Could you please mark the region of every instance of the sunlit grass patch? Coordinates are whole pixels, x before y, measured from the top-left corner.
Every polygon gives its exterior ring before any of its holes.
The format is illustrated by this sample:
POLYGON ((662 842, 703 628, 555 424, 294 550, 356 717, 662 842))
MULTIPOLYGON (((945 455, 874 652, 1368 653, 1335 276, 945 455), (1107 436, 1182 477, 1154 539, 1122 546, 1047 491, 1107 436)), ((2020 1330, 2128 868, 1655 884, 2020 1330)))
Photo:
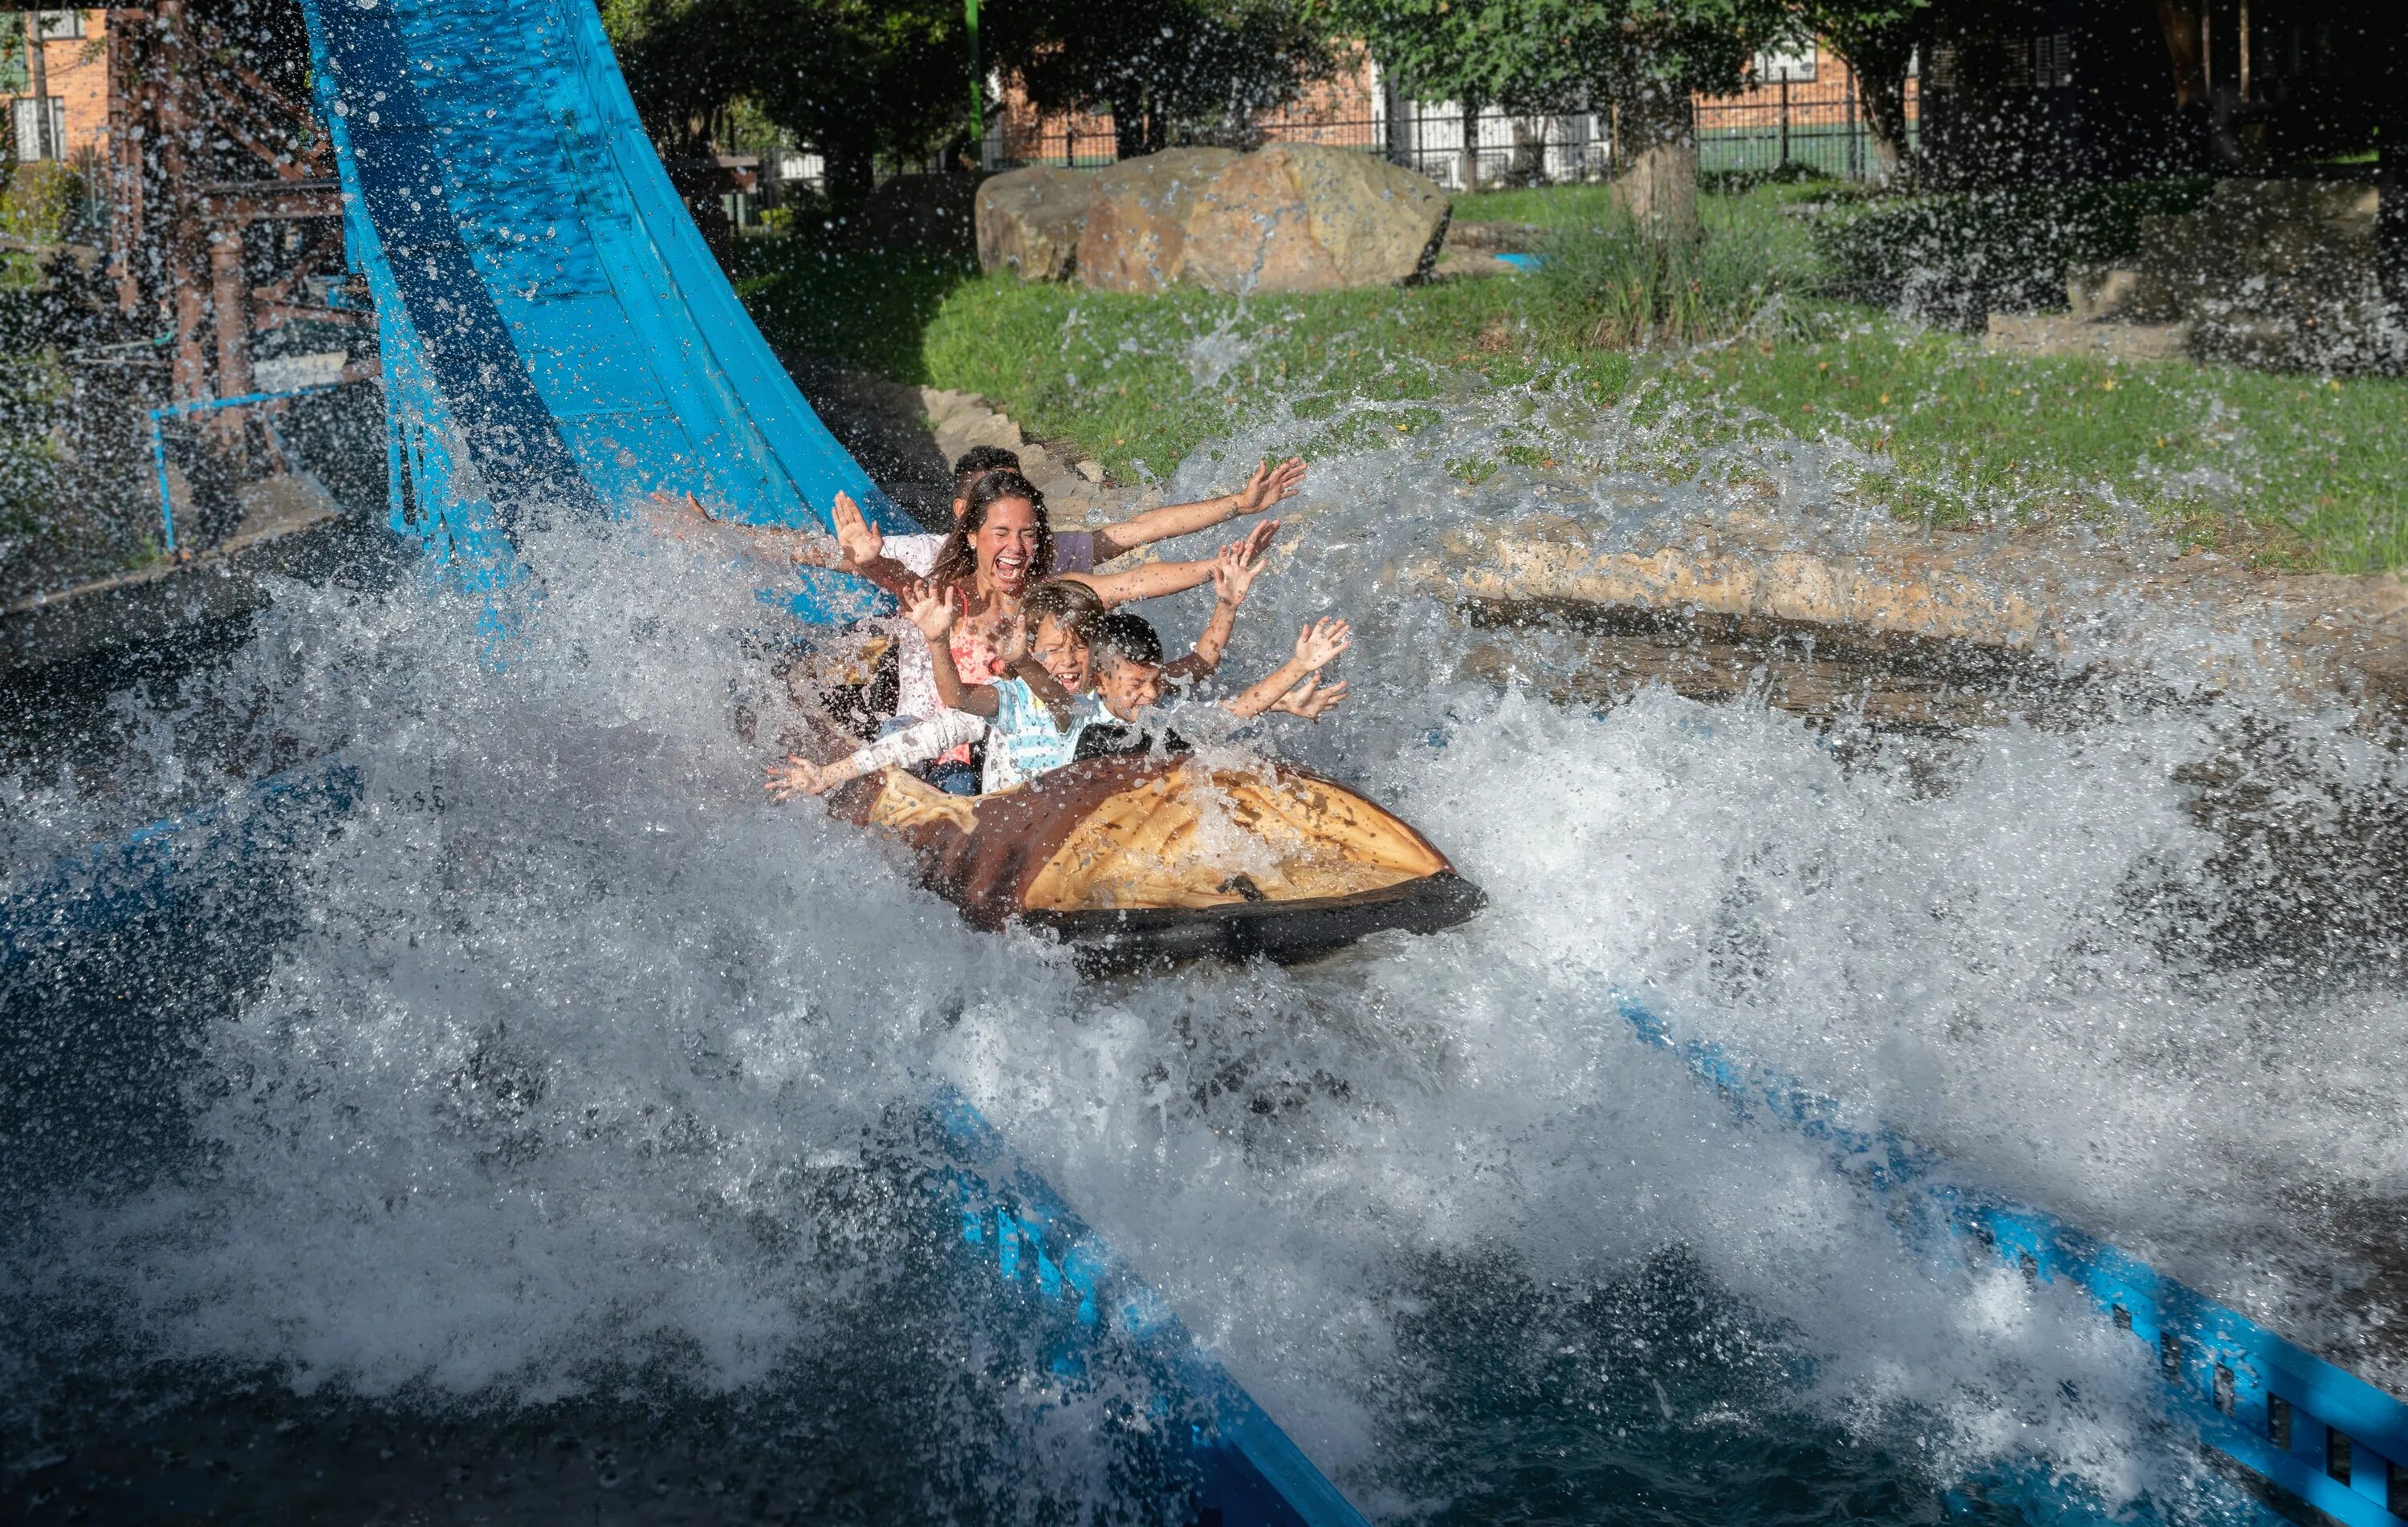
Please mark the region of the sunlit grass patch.
POLYGON ((1942 523, 2069 515, 2101 520, 2140 513, 2190 544, 2232 549, 2272 565, 2313 565, 2352 571, 2408 564, 2408 477, 2398 465, 2408 451, 2408 383, 2385 378, 2306 378, 2177 363, 2122 364, 2086 358, 2032 358, 1986 354, 1973 342, 1878 319, 1861 319, 1819 342, 1726 349, 1691 359, 1685 385, 1764 413, 1779 425, 1809 438, 1828 434, 1889 460, 1896 476, 1868 490, 1895 515, 1942 523))
MULTIPOLYGON (((1627 339, 1574 256, 1553 277, 1455 279, 1415 288, 1240 298, 1183 288, 1140 297, 977 274, 956 263, 826 253, 786 243, 748 251, 745 298, 776 340, 843 364, 988 395, 1036 436, 1070 441, 1124 479, 1166 473, 1209 440, 1273 421, 1283 448, 1320 453, 1363 449, 1422 429, 1440 402, 1542 378, 1554 398, 1598 409, 1624 405, 1642 431, 1646 469, 1670 479, 1695 477, 1722 443, 1783 435, 1842 441, 1862 454, 1853 492, 1899 519, 1943 526, 2078 519, 2114 529, 2134 520, 2266 565, 2358 570, 2408 565, 2408 384, 2378 378, 2312 379, 2211 366, 1989 355, 1975 341, 1813 296, 1812 242, 1783 208, 1813 188, 1780 187, 1707 200, 1707 221, 1733 259, 1708 315, 1679 338, 1742 331, 1713 344, 1639 349, 1598 341, 1627 339)), ((1612 215, 1601 186, 1483 193, 1467 210, 1590 234, 1612 215)), ((1463 463, 1463 476, 1485 478, 1498 462, 1552 459, 1543 428, 1463 463)))

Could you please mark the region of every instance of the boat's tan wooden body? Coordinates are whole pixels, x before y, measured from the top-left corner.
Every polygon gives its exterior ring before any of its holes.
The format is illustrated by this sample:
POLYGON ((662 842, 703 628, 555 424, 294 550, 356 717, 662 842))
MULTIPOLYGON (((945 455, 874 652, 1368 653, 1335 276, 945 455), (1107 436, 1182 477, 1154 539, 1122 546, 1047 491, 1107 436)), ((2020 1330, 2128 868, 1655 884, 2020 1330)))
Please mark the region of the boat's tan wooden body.
POLYGON ((1270 764, 1215 768, 1190 756, 1122 756, 1077 763, 1010 791, 973 798, 944 794, 898 769, 857 781, 831 799, 832 812, 904 840, 913 850, 925 883, 958 906, 973 924, 994 929, 1019 919, 1065 930, 1132 927, 1132 919, 1177 922, 1182 913, 1209 920, 1223 909, 1241 908, 1254 924, 1288 909, 1353 908, 1345 936, 1318 939, 1321 948, 1383 926, 1442 925, 1468 916, 1479 898, 1455 878, 1448 860, 1410 826, 1349 790, 1294 766, 1270 764), (1410 908, 1423 885, 1449 887, 1461 914, 1441 919, 1367 913, 1366 906, 1410 908))

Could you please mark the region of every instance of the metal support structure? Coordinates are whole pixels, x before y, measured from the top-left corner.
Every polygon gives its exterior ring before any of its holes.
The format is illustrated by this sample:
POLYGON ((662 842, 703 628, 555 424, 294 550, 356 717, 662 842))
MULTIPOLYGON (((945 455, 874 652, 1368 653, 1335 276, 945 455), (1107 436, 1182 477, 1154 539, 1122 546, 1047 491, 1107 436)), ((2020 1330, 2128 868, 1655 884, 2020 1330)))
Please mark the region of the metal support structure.
POLYGON ((968 122, 970 152, 974 168, 982 162, 984 138, 983 111, 983 86, 981 66, 979 0, 963 0, 969 68, 969 101, 968 122))
POLYGON ((2408 1405, 2047 1212, 1945 1180, 1946 1159, 1887 1128, 1850 1124, 1839 1104, 1795 1078, 1746 1062, 1710 1041, 1676 1039, 1664 1020, 1635 1000, 1615 994, 1615 1008, 1641 1040, 1673 1053, 1741 1118, 1770 1118, 1828 1146, 1838 1170, 1887 1200, 1900 1223, 1942 1231, 1967 1259, 2015 1267, 2031 1282, 2064 1283, 2083 1292, 2100 1313, 2155 1350, 2169 1388, 2169 1411, 2207 1447, 2349 1527, 2403 1527, 2408 1505, 2408 1405), (1928 1214, 1906 1201, 1918 1193, 1928 1214))
POLYGON ((334 391, 336 384, 329 383, 279 392, 258 392, 225 398, 208 398, 167 405, 148 410, 148 423, 163 519, 164 549, 171 554, 177 549, 168 464, 162 424, 170 418, 283 401, 334 391))
MULTIPOLYGON (((108 256, 119 308, 129 317, 154 316, 176 335, 168 389, 171 401, 193 402, 248 394, 252 346, 262 329, 301 320, 359 328, 367 317, 315 295, 341 278, 340 202, 324 133, 297 86, 306 76, 306 56, 294 47, 281 53, 258 33, 251 7, 217 0, 159 0, 148 8, 110 8, 106 30, 108 137, 111 203, 108 256), (270 238, 251 235, 265 224, 280 230, 270 238)), ((220 446, 239 450, 240 437, 229 435, 220 446)))

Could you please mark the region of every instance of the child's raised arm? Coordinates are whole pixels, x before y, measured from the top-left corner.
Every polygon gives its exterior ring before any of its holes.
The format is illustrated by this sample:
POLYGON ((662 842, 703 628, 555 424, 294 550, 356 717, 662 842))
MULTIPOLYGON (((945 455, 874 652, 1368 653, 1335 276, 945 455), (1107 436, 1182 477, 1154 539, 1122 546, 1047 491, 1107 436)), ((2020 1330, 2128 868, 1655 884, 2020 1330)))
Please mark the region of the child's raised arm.
POLYGON ((1234 627, 1236 613, 1248 595, 1254 579, 1262 570, 1264 551, 1281 525, 1277 520, 1258 524, 1246 538, 1226 545, 1214 562, 1213 580, 1217 597, 1211 618, 1189 653, 1164 667, 1165 676, 1179 680, 1192 679, 1216 672, 1234 627))
POLYGON ((1301 628, 1293 655, 1284 664, 1243 692, 1221 702, 1222 707, 1241 718, 1254 718, 1271 708, 1302 680, 1336 659, 1351 643, 1351 626, 1341 619, 1326 617, 1301 628))
POLYGON ((1099 564, 1145 544, 1192 534, 1240 516, 1260 513, 1293 495, 1299 489, 1308 468, 1301 459, 1292 457, 1275 466, 1267 459, 1259 464, 1244 490, 1212 499, 1156 508, 1119 523, 1103 527, 1094 533, 1095 562, 1099 564))
POLYGON ((783 763, 768 764, 767 788, 773 800, 781 803, 798 794, 822 795, 851 780, 890 767, 900 767, 935 759, 952 748, 979 740, 987 732, 984 721, 958 711, 948 711, 896 732, 836 762, 819 764, 798 754, 790 754, 783 763))
POLYGON ((918 582, 910 585, 905 599, 908 617, 923 635, 927 648, 935 687, 940 702, 948 708, 992 720, 998 712, 999 701, 990 685, 964 685, 953 657, 949 638, 957 615, 949 592, 932 582, 918 582))

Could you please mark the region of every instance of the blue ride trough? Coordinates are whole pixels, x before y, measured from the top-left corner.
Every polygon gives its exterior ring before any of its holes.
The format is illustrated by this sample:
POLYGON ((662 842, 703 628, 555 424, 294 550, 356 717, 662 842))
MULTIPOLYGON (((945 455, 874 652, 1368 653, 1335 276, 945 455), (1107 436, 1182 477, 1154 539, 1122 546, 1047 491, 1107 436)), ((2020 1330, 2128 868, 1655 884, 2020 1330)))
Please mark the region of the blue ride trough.
MULTIPOLYGON (((823 426, 742 307, 674 191, 640 123, 591 0, 305 0, 317 95, 341 174, 348 262, 375 299, 387 414, 392 525, 475 588, 495 588, 518 577, 517 533, 552 516, 624 514, 648 495, 691 493, 720 516, 760 524, 828 527, 835 494, 848 492, 882 529, 915 530, 823 426)), ((1363 1520, 1234 1380, 1039 1180, 1015 1162, 966 1102, 944 1091, 932 1106, 937 1137, 955 1158, 956 1210, 984 1227, 961 1247, 1007 1280, 1032 1267, 1041 1287, 1085 1289, 1077 1324, 1096 1333, 1108 1317, 1197 1416, 1186 1458, 1199 1517, 1239 1527, 1356 1527, 1363 1520)), ((805 621, 840 621, 875 607, 866 584, 806 569, 807 584, 786 600, 805 621)))

